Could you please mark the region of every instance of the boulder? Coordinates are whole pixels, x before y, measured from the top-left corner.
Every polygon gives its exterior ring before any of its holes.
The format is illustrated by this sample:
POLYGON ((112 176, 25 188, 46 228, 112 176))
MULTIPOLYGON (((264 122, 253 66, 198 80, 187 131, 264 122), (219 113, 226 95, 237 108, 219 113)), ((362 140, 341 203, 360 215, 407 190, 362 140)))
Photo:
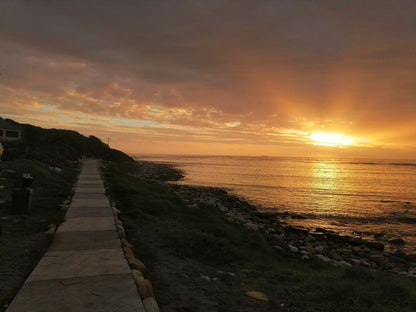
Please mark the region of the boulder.
POLYGON ((342 258, 335 250, 331 250, 328 254, 329 257, 337 261, 341 261, 342 259, 342 258))
POLYGON ((288 247, 289 250, 294 253, 298 253, 298 251, 299 251, 297 247, 294 246, 289 244, 288 247))
POLYGON ((282 252, 284 249, 281 247, 277 245, 275 245, 274 244, 273 249, 278 252, 282 252))
POLYGON ((269 299, 266 294, 262 293, 264 292, 254 291, 248 291, 247 290, 246 295, 252 298, 268 302, 269 300, 269 299))
POLYGON ((340 266, 347 267, 352 267, 352 266, 349 262, 342 260, 337 262, 340 266))
POLYGON ((145 270, 145 266, 139 259, 135 258, 130 261, 129 261, 131 268, 135 269, 143 273, 145 270))
POLYGON ((145 298, 153 297, 154 299, 154 294, 152 285, 150 281, 146 279, 145 279, 138 281, 138 286, 139 294, 142 299, 147 299, 145 298))
POLYGON ((160 312, 160 310, 157 303, 153 297, 150 297, 143 300, 143 302, 144 308, 146 312, 160 312))
POLYGON ((388 240, 389 243, 396 245, 404 245, 405 243, 406 242, 402 239, 400 238, 396 238, 388 240))
POLYGON ((45 232, 48 234, 53 234, 56 232, 57 226, 55 224, 51 224, 48 226, 48 230, 45 232))
POLYGON ((138 285, 138 283, 142 280, 144 280, 143 274, 139 271, 135 269, 132 269, 131 271, 134 279, 137 285, 138 285))
POLYGON ((258 228, 258 225, 251 223, 247 223, 243 225, 249 230, 253 230, 254 231, 258 230, 259 226, 258 228))

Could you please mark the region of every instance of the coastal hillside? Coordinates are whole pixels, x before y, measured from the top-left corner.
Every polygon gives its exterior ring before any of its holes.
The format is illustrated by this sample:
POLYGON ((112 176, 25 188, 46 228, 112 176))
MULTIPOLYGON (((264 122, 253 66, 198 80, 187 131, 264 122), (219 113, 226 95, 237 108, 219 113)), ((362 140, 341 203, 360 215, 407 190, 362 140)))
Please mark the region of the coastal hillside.
POLYGON ((0 274, 1 278, 0 289, 0 312, 5 311, 13 298, 48 247, 53 237, 54 230, 64 220, 65 212, 71 200, 74 184, 77 179, 81 165, 79 160, 83 157, 106 159, 114 163, 133 163, 132 159, 122 152, 111 148, 94 136, 86 137, 75 131, 55 129, 46 129, 28 124, 21 124, 9 119, 0 118, 0 137, 3 148, 0 164, 0 274), (16 210, 12 203, 13 191, 24 173, 33 179, 31 204, 27 211, 16 210))
POLYGON ((22 139, 13 141, 2 141, 4 149, 2 160, 29 159, 38 160, 54 166, 60 166, 68 160, 76 160, 82 157, 98 158, 106 160, 118 162, 123 161, 134 161, 128 155, 118 150, 111 148, 95 136, 91 136, 87 137, 75 131, 59 129, 47 129, 28 124, 21 124, 9 119, 4 119, 0 117, 0 122, 4 125, 9 125, 14 128, 22 130, 22 139))

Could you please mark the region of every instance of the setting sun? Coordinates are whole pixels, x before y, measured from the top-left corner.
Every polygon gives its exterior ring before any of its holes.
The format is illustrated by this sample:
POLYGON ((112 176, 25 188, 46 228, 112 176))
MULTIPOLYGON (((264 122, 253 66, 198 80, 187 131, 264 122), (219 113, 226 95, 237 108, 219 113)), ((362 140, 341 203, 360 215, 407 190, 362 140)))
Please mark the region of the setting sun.
POLYGON ((309 137, 313 142, 314 145, 330 146, 335 147, 344 147, 352 145, 354 142, 353 138, 342 134, 336 133, 328 133, 319 132, 315 133, 312 133, 309 137))

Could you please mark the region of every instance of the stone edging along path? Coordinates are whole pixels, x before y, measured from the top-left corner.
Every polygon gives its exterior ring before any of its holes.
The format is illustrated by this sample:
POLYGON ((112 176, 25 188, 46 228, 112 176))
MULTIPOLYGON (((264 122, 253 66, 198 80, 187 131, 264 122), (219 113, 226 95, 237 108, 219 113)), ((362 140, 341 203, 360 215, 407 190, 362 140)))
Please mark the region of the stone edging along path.
MULTIPOLYGON (((107 312, 121 311, 126 312, 140 311, 147 312, 160 311, 155 300, 151 283, 143 277, 145 266, 133 253, 132 246, 126 239, 123 225, 118 217, 119 211, 110 205, 106 196, 102 180, 97 169, 98 161, 94 160, 86 160, 81 172, 72 201, 67 211, 66 220, 58 229, 51 245, 9 306, 6 312, 19 312, 23 311, 40 312, 90 312, 94 311, 107 312)), ((53 226, 48 232, 54 232, 53 226)))

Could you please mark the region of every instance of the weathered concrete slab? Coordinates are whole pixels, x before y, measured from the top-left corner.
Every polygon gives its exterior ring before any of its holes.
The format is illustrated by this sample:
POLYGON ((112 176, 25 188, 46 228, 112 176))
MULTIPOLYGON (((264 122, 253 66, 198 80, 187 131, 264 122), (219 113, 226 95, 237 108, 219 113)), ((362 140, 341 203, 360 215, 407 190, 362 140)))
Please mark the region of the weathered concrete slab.
POLYGON ((101 184, 102 184, 102 182, 100 178, 81 178, 78 180, 78 184, 88 183, 92 183, 95 182, 101 184))
POLYGON ((99 186, 104 184, 102 182, 101 180, 97 180, 93 179, 95 180, 86 180, 78 181, 77 186, 78 187, 95 185, 99 186))
POLYGON ((84 278, 62 279, 58 279, 42 281, 36 281, 25 284, 15 299, 8 308, 7 312, 21 312, 25 311, 36 312, 116 312, 144 312, 143 304, 139 298, 133 280, 129 274, 122 275, 100 276, 84 278))
POLYGON ((47 252, 40 261, 35 269, 27 280, 29 282, 37 280, 60 279, 80 277, 106 275, 123 274, 127 274, 131 272, 128 266, 121 248, 116 249, 83 250, 67 251, 47 252))
POLYGON ((110 208, 110 205, 107 198, 106 197, 102 195, 102 198, 76 198, 73 199, 70 206, 71 208, 84 207, 106 207, 110 208))
POLYGON ((80 250, 112 249, 120 248, 121 244, 117 234, 115 231, 95 231, 93 232, 60 232, 56 233, 53 241, 51 245, 48 250, 48 252, 80 250))
POLYGON ((76 189, 76 195, 84 194, 97 193, 104 194, 105 192, 105 190, 103 186, 93 187, 95 186, 90 186, 86 187, 81 187, 76 189))
POLYGON ((78 192, 73 196, 72 201, 82 199, 104 199, 108 201, 106 196, 104 194, 100 193, 78 193, 78 192))
POLYGON ((92 171, 88 172, 84 171, 80 174, 80 177, 100 177, 100 174, 94 169, 96 171, 92 171))
POLYGON ((113 217, 90 217, 88 218, 69 218, 58 228, 58 232, 64 232, 85 231, 115 231, 114 221, 113 217))
POLYGON ((104 217, 113 217, 113 213, 112 210, 107 207, 104 208, 100 207, 88 207, 72 208, 72 207, 67 211, 66 218, 66 219, 73 218, 77 218, 104 217))

